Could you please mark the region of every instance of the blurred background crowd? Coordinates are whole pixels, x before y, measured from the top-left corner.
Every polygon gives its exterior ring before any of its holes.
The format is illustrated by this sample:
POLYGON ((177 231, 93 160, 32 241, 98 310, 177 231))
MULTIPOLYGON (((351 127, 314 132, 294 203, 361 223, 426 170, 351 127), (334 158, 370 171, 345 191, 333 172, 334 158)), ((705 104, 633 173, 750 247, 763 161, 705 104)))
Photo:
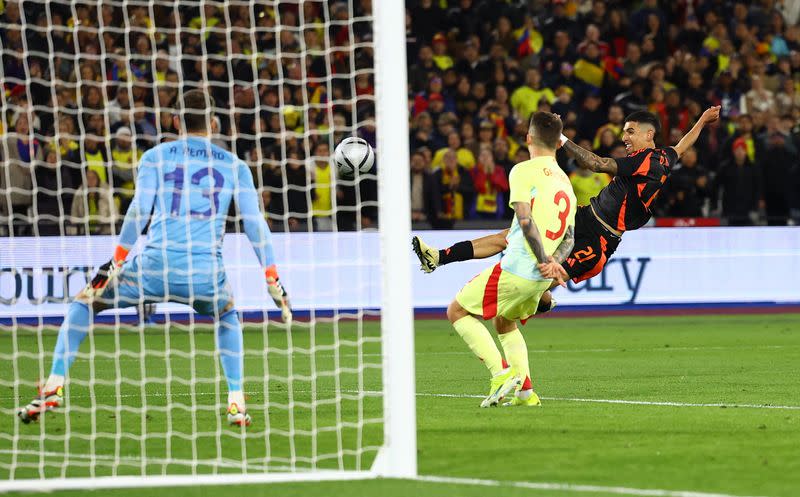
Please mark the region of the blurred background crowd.
POLYGON ((0 0, 0 37, 3 72, 2 118, 0 122, 0 234, 115 233, 135 190, 135 168, 139 157, 150 147, 178 136, 173 121, 180 92, 201 87, 213 95, 220 132, 213 139, 249 163, 261 193, 268 221, 273 230, 343 229, 368 228, 375 223, 377 189, 374 174, 354 180, 335 178, 328 160, 335 143, 355 133, 375 145, 371 4, 370 0, 285 2, 241 0, 215 1, 136 1, 53 0, 46 3, 0 0))
MULTIPOLYGON (((528 158, 525 141, 529 114, 538 110, 559 113, 565 124, 565 134, 578 144, 602 156, 618 157, 627 154, 620 138, 625 115, 637 110, 648 110, 659 117, 663 133, 655 140, 660 147, 675 144, 709 105, 722 105, 722 120, 707 128, 693 150, 682 157, 653 208, 657 225, 709 225, 792 224, 800 222, 800 2, 764 0, 742 1, 704 0, 657 1, 558 0, 515 2, 408 0, 408 41, 411 126, 412 214, 416 221, 437 227, 466 226, 467 221, 510 218, 514 212, 506 206, 509 171, 514 164, 528 158)), ((611 180, 608 176, 579 170, 565 153, 558 152, 559 164, 569 173, 579 202, 584 204, 611 180)))
MULTIPOLYGON (((708 127, 694 148, 682 157, 653 208, 657 225, 704 225, 797 224, 800 212, 800 1, 652 0, 406 0, 409 125, 412 217, 417 228, 504 226, 513 213, 507 207, 508 173, 514 164, 528 158, 525 140, 529 115, 538 109, 558 113, 565 122, 565 134, 582 146, 604 156, 618 157, 626 154, 620 139, 625 115, 645 108, 661 118, 660 146, 675 144, 709 105, 722 105, 722 120, 708 127)), ((114 233, 135 190, 135 164, 143 152, 155 144, 175 138, 176 97, 185 89, 206 88, 215 99, 220 132, 213 139, 251 164, 272 230, 341 230, 373 228, 377 220, 377 191, 374 173, 353 179, 336 178, 329 159, 334 145, 354 133, 375 145, 373 56, 370 0, 289 2, 237 0, 164 2, 55 0, 43 3, 0 0, 3 83, 0 139, 0 234, 114 233)), ((558 162, 569 173, 580 203, 587 203, 611 178, 582 171, 561 151, 558 162)))

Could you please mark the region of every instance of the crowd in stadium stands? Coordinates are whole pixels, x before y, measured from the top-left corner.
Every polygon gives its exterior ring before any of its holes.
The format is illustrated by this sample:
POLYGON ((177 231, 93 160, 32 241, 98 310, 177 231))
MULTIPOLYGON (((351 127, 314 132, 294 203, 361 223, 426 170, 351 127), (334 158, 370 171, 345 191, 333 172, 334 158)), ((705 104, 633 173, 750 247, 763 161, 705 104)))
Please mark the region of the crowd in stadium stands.
POLYGON ((372 227, 377 219, 375 176, 350 181, 334 179, 328 160, 333 144, 354 133, 375 144, 371 35, 371 1, 337 2, 328 0, 283 3, 236 0, 225 2, 109 2, 54 0, 44 3, 0 0, 0 37, 3 71, 2 117, 0 124, 0 234, 114 233, 134 193, 137 161, 150 146, 176 138, 173 122, 180 91, 203 87, 213 96, 220 131, 214 140, 251 164, 272 230, 348 229, 372 227))
MULTIPOLYGON (((662 222, 683 218, 711 217, 731 225, 800 223, 800 2, 789 0, 601 1, 551 0, 512 2, 469 0, 407 0, 407 43, 410 93, 411 199, 413 220, 447 228, 464 219, 508 219, 513 213, 506 204, 510 167, 528 157, 525 141, 528 117, 537 110, 559 113, 565 124, 565 134, 580 145, 602 156, 622 157, 627 154, 620 138, 625 116, 635 110, 648 110, 660 117, 662 132, 656 141, 663 146, 675 144, 709 105, 722 105, 722 120, 708 127, 694 148, 682 157, 653 209, 662 222)), ((579 203, 584 204, 612 179, 582 170, 562 151, 558 152, 559 163, 570 175, 579 203)))
MULTIPOLYGON (((561 114, 568 137, 599 154, 616 157, 627 154, 619 138, 626 113, 646 108, 658 115, 662 123, 661 145, 675 144, 708 105, 721 104, 723 120, 708 127, 693 150, 683 156, 653 210, 659 218, 718 218, 730 225, 799 223, 800 215, 800 2, 793 0, 601 1, 577 0, 408 0, 406 20, 409 88, 412 220, 444 228, 471 219, 502 223, 513 214, 506 205, 509 168, 528 157, 525 141, 529 114, 540 109, 561 114)), ((353 133, 375 145, 373 60, 370 0, 286 2, 276 9, 273 2, 113 2, 53 0, 45 4, 0 0, 0 30, 4 89, 0 137, 0 234, 56 234, 70 232, 113 233, 132 198, 137 160, 152 145, 176 138, 173 120, 180 91, 198 87, 207 89, 215 100, 220 131, 214 141, 232 150, 252 166, 271 227, 278 230, 370 228, 377 220, 375 177, 335 178, 328 160, 332 146, 353 133)), ((561 150, 558 161, 571 177, 578 198, 583 204, 611 180, 579 169, 561 150)))

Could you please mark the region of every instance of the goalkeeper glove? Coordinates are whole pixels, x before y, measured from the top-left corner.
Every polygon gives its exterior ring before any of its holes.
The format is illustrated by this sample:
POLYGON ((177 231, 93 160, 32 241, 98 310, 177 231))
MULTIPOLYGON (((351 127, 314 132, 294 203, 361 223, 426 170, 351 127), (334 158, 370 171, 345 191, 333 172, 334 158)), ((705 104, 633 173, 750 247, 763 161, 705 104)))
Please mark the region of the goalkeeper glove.
POLYGON ((268 287, 268 291, 275 304, 281 311, 282 319, 284 323, 290 323, 292 319, 292 312, 288 294, 280 282, 275 265, 271 265, 266 269, 265 274, 268 287))
POLYGON ((123 247, 117 246, 115 253, 111 260, 101 265, 94 277, 84 290, 84 294, 91 298, 97 298, 101 297, 109 282, 117 277, 121 271, 123 264, 129 251, 123 247))

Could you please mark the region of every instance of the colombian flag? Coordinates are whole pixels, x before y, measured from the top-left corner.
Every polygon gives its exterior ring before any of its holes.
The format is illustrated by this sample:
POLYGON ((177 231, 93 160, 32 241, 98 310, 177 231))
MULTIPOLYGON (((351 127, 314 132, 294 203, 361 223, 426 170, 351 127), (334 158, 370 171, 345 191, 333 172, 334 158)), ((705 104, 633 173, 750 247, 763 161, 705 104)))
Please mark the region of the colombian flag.
POLYGON ((528 55, 534 54, 539 52, 543 45, 543 38, 539 32, 532 28, 525 27, 514 30, 514 35, 517 40, 516 51, 518 57, 524 57, 528 55))

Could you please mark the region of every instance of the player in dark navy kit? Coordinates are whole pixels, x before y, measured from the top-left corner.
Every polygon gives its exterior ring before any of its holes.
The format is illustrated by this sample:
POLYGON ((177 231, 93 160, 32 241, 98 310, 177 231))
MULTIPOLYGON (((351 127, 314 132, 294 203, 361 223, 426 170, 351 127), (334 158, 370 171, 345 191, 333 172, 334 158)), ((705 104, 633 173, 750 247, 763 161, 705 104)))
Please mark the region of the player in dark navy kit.
MULTIPOLYGON (((599 274, 619 244, 624 232, 638 229, 647 223, 651 216, 650 207, 666 181, 679 157, 694 144, 705 125, 719 118, 720 106, 708 108, 688 133, 673 147, 656 148, 654 138, 660 131, 660 122, 654 114, 642 111, 635 112, 626 118, 623 130, 623 139, 629 156, 620 159, 602 158, 562 137, 563 146, 580 167, 612 175, 614 180, 590 200, 590 205, 578 207, 575 220, 575 242, 571 254, 560 266, 550 265, 554 271, 543 275, 554 278, 553 287, 570 279, 577 283, 599 274)), ((443 251, 427 246, 418 236, 413 238, 412 245, 424 272, 432 272, 436 267, 452 262, 489 257, 505 250, 507 230, 480 239, 459 242, 443 251)), ((540 301, 539 312, 547 312, 555 306, 548 291, 540 301)))

